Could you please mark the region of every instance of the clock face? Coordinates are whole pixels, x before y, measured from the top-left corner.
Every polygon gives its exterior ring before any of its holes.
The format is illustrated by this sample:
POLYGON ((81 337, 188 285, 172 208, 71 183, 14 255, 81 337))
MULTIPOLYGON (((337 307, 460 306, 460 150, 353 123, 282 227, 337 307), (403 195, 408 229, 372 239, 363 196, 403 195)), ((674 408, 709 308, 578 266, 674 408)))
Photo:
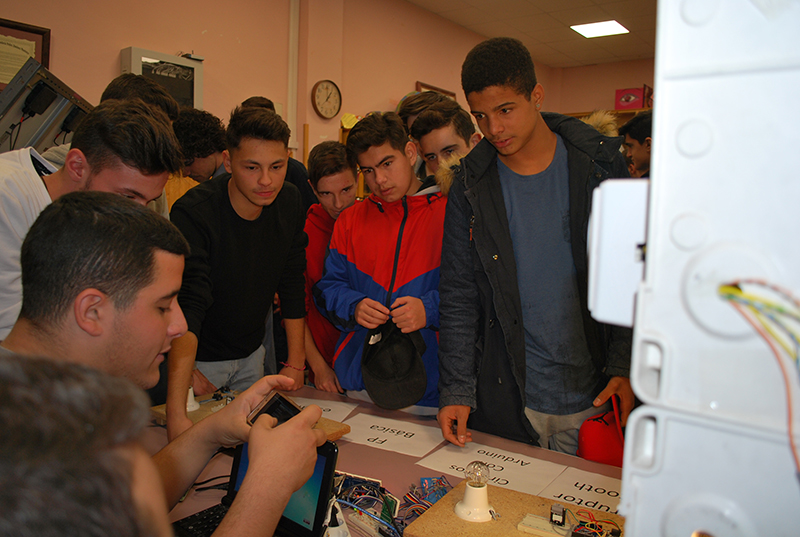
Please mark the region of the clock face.
POLYGON ((312 103, 317 114, 326 119, 330 119, 336 116, 339 112, 341 108, 341 94, 339 89, 336 84, 329 80, 323 80, 316 83, 312 91, 312 103))

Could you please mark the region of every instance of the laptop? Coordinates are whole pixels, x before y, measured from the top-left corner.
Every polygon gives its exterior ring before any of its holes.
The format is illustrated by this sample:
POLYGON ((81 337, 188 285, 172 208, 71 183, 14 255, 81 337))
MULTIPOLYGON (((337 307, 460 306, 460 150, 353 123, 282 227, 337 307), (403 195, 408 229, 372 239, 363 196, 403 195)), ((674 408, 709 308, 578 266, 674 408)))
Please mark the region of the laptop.
MULTIPOLYGON (((310 537, 322 537, 326 528, 324 523, 331 496, 338 452, 338 448, 335 443, 328 441, 317 448, 318 456, 313 475, 302 487, 291 496, 275 531, 275 536, 310 537)), ((219 504, 173 523, 173 527, 176 537, 208 537, 214 532, 229 509, 245 476, 249 462, 246 443, 236 448, 227 492, 219 504)))

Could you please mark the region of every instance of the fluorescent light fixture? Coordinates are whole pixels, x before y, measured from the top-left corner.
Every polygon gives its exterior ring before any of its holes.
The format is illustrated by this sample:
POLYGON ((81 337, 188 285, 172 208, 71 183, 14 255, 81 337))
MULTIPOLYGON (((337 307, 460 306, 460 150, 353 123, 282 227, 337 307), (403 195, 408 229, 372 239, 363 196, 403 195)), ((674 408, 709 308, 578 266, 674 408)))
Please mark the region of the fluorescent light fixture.
POLYGON ((587 38, 601 37, 604 36, 624 34, 629 33, 629 31, 615 20, 586 24, 569 26, 570 28, 587 38))

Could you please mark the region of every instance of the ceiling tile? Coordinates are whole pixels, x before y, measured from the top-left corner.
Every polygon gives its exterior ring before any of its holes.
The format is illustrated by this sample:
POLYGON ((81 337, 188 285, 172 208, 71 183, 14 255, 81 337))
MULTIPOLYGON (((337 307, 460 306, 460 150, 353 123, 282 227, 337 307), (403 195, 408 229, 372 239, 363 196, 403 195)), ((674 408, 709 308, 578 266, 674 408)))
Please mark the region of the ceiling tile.
POLYGON ((522 40, 523 38, 528 37, 525 33, 512 27, 508 23, 501 21, 491 21, 469 26, 467 28, 475 32, 488 37, 510 37, 522 40))
POLYGON ((490 13, 499 19, 515 18, 539 14, 543 11, 526 0, 465 0, 469 5, 490 13))
POLYGON ((429 11, 436 13, 440 13, 446 11, 452 11, 466 8, 471 6, 464 0, 408 0, 411 2, 424 8, 429 11))
POLYGON ((601 6, 603 10, 617 20, 621 17, 648 17, 654 21, 656 16, 656 3, 639 0, 625 0, 621 1, 616 1, 602 2, 601 6))
POLYGON ((564 41, 576 41, 579 39, 585 40, 585 38, 573 30, 565 26, 536 31, 528 32, 526 33, 546 43, 564 41))
POLYGON ((655 30, 656 26, 656 21, 654 17, 640 16, 631 17, 625 16, 615 19, 621 24, 630 31, 633 32, 641 30, 655 30))
POLYGON ((563 27, 563 23, 546 14, 532 16, 515 18, 507 21, 512 26, 527 33, 533 31, 554 28, 563 27))
POLYGON ((656 0, 409 0, 413 3, 440 15, 458 24, 487 37, 509 36, 519 39, 528 47, 535 61, 554 67, 582 65, 654 57, 656 15, 656 0), (630 30, 630 34, 586 40, 570 29, 568 25, 615 19, 630 30))
POLYGON ((551 12, 582 7, 594 6, 594 2, 591 0, 529 0, 530 3, 545 12, 551 12))
POLYGON ((608 20, 608 15, 601 7, 593 6, 558 11, 550 13, 550 15, 567 26, 597 22, 608 20))

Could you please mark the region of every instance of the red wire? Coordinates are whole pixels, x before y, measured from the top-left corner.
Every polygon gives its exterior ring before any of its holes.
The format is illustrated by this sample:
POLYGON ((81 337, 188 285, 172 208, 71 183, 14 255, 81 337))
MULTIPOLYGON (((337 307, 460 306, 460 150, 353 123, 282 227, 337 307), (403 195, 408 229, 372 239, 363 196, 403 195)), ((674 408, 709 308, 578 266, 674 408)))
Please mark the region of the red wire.
POLYGON ((793 409, 791 391, 791 386, 787 372, 778 350, 768 335, 746 312, 740 305, 734 302, 729 302, 760 335, 766 342, 772 351, 778 363, 783 377, 787 399, 787 408, 788 422, 787 426, 790 446, 797 473, 800 473, 800 459, 798 456, 793 431, 793 409))

